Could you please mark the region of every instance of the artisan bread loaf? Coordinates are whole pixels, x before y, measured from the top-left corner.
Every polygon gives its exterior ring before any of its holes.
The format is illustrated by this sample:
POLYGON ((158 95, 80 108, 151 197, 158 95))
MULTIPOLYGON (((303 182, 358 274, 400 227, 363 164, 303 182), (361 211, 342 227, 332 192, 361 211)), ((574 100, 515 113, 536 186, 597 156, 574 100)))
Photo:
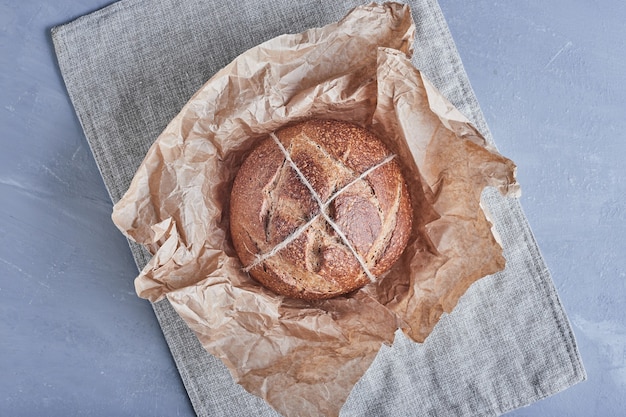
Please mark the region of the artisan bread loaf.
POLYGON ((330 298, 353 291, 376 279, 393 265, 405 249, 411 231, 412 211, 407 187, 397 160, 374 134, 354 124, 342 121, 313 119, 280 129, 261 140, 241 165, 233 184, 230 203, 230 228, 233 245, 246 271, 256 280, 278 294, 309 300, 330 298))

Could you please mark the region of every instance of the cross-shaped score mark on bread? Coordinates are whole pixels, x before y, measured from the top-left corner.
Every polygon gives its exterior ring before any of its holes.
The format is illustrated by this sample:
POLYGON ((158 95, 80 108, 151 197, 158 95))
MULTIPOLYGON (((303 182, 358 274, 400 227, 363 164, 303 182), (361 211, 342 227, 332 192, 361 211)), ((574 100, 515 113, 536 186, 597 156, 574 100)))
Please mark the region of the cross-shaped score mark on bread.
POLYGON ((230 228, 234 246, 245 271, 262 284, 277 293, 291 297, 307 299, 324 299, 351 292, 380 278, 402 254, 411 232, 412 218, 411 202, 398 159, 373 132, 348 122, 312 119, 282 128, 260 140, 241 166, 233 184, 231 195, 230 228))
POLYGON ((343 243, 352 253, 359 263, 364 272, 373 283, 376 280, 365 261, 357 251, 338 225, 331 219, 328 213, 328 208, 335 199, 349 188, 359 182, 363 180, 372 172, 396 158, 393 154, 389 155, 380 162, 371 167, 362 173, 356 178, 342 187, 333 194, 324 203, 309 181, 292 159, 290 154, 273 131, 270 136, 282 152, 286 161, 295 172, 300 180, 308 189, 319 208, 319 212, 276 246, 271 251, 261 254, 256 255, 253 263, 244 268, 244 271, 248 272, 253 268, 276 254, 292 242, 322 216, 340 238, 343 243))

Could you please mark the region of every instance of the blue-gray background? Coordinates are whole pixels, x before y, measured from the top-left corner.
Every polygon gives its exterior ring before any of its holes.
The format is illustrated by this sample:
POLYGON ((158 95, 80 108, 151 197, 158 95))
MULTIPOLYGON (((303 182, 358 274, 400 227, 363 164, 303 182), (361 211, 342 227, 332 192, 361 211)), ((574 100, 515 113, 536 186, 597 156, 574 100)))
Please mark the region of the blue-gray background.
MULTIPOLYGON (((125 240, 110 221, 111 204, 61 80, 50 39, 49 28, 111 3, 105 0, 0 1, 0 415, 96 416, 143 415, 194 415, 149 303, 136 297, 132 283, 137 271, 125 240)), ((569 0, 515 2, 439 0, 467 71, 499 150, 519 164, 518 178, 523 188, 522 203, 574 328, 589 380, 509 416, 620 416, 626 414, 626 244, 626 167, 626 3, 620 0, 593 1, 569 0)))

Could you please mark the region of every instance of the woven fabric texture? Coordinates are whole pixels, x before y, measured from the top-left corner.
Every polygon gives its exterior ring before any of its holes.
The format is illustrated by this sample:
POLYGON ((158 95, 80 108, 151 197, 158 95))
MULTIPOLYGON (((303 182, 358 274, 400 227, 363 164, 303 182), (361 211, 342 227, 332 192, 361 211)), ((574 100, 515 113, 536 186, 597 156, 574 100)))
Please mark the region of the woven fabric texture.
MULTIPOLYGON (((51 30, 60 68, 70 97, 113 202, 120 200, 150 145, 190 97, 212 75, 250 47, 284 33, 294 33, 336 22, 361 1, 308 0, 297 2, 282 0, 241 0, 235 5, 214 0, 123 0, 51 30)), ((586 379, 570 326, 519 202, 487 189, 483 199, 503 242, 506 270, 476 282, 462 298, 452 314, 443 317, 425 344, 414 344, 399 332, 392 347, 384 347, 342 408, 341 416, 494 416, 531 403, 586 379)), ((234 383, 224 365, 205 351, 192 333, 165 300, 152 305, 198 416, 277 416, 269 406, 234 383)), ((493 143, 442 13, 436 0, 409 1, 417 28, 413 62, 476 127, 493 143)), ((145 265, 151 256, 139 246, 130 244, 139 269, 145 265)))

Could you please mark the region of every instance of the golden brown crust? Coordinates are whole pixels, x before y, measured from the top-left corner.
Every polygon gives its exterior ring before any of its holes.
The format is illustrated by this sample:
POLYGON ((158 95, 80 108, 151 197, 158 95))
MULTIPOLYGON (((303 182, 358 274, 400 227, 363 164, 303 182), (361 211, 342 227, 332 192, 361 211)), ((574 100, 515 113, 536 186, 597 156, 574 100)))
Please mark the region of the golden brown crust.
POLYGON ((407 188, 398 163, 394 160, 378 165, 389 157, 388 149, 369 131, 347 122, 314 119, 284 128, 275 135, 323 204, 335 197, 323 210, 343 236, 324 218, 319 205, 306 184, 292 167, 277 143, 270 136, 263 140, 244 161, 234 181, 231 196, 230 219, 232 240, 242 263, 256 280, 277 293, 290 297, 306 299, 325 299, 353 291, 370 282, 366 269, 374 276, 381 275, 391 267, 403 252, 411 231, 411 204, 407 188), (364 172, 378 166, 363 178, 359 178, 364 172), (358 253, 361 263, 352 250, 358 253))

